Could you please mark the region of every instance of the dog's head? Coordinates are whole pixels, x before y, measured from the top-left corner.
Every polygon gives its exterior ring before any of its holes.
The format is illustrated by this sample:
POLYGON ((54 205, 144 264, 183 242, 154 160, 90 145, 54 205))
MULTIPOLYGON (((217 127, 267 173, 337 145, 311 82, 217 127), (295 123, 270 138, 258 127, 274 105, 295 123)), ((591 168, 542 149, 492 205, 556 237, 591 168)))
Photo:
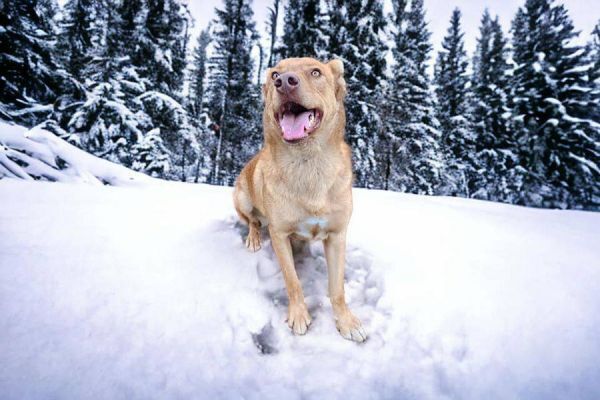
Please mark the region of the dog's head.
POLYGON ((311 58, 289 58, 281 61, 275 66, 267 70, 266 80, 263 86, 263 93, 265 101, 265 107, 263 119, 267 140, 290 145, 309 143, 316 140, 327 140, 329 136, 337 134, 343 135, 345 120, 343 103, 346 92, 346 87, 343 75, 343 63, 339 60, 333 60, 325 64, 311 58))

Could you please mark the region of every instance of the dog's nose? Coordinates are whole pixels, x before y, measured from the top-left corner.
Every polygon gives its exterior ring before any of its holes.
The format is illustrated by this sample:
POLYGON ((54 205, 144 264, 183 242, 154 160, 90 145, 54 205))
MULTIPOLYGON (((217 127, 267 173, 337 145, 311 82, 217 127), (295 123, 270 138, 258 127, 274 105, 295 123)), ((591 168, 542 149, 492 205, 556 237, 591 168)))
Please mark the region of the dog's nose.
POLYGON ((299 79, 297 75, 291 72, 286 73, 282 74, 273 82, 278 92, 288 94, 299 86, 299 79))

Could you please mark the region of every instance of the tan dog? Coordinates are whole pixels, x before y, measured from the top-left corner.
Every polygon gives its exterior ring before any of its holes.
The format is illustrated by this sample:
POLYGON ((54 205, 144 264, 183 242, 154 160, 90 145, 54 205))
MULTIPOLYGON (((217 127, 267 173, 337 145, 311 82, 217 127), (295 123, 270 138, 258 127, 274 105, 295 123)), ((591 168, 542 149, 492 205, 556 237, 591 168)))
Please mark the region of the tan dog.
POLYGON ((264 148, 244 167, 235 184, 234 203, 239 216, 250 227, 246 245, 253 252, 261 248, 259 228, 267 224, 273 247, 281 267, 289 299, 288 324, 295 334, 305 334, 311 322, 294 264, 290 239, 323 240, 326 259, 328 264, 329 294, 338 330, 344 338, 360 342, 367 338, 359 320, 348 310, 344 293, 344 280, 346 233, 352 210, 352 176, 350 147, 344 141, 345 119, 344 99, 346 92, 342 62, 336 59, 325 64, 311 58, 294 58, 283 60, 268 70, 263 90, 265 105, 263 116, 264 134, 264 148))

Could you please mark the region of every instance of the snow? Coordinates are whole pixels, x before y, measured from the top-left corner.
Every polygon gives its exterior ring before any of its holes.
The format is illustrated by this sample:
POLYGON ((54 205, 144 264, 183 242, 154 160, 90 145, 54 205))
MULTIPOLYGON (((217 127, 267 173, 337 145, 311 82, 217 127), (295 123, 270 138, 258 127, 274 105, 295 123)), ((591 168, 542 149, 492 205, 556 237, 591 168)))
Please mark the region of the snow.
POLYGON ((565 71, 564 70, 564 75, 578 74, 583 73, 587 73, 592 67, 593 69, 593 64, 588 64, 584 65, 580 65, 569 69, 565 71))
POLYGON ((53 110, 54 106, 52 105, 42 105, 38 104, 33 106, 19 110, 11 111, 10 115, 15 116, 19 116, 27 114, 35 113, 50 112, 53 110))
POLYGON ((557 111, 564 117, 564 116, 566 113, 566 109, 560 100, 559 100, 555 98, 546 97, 548 98, 544 98, 544 101, 557 107, 557 111))
POLYGON ((35 127, 30 130, 17 125, 13 125, 0 121, 0 177, 18 177, 22 179, 40 179, 52 181, 93 183, 98 185, 105 184, 134 184, 147 181, 148 177, 142 174, 134 172, 122 166, 95 157, 81 150, 40 127, 35 127))
POLYGON ((569 152, 569 157, 576 160, 577 161, 581 164, 581 167, 585 168, 587 172, 591 174, 590 170, 594 171, 596 174, 600 175, 600 168, 594 162, 583 157, 578 156, 574 154, 571 152, 569 152))
POLYGON ((261 251, 250 254, 243 245, 243 233, 231 204, 231 188, 153 181, 123 187, 1 179, 0 184, 0 352, 0 392, 3 398, 210 398, 289 399, 312 398, 527 399, 596 398, 600 390, 600 345, 600 254, 597 247, 600 230, 600 213, 532 209, 457 198, 427 197, 357 189, 347 251, 347 298, 371 336, 363 346, 342 339, 336 331, 326 293, 326 270, 322 247, 315 241, 295 258, 313 322, 306 336, 293 336, 284 322, 287 301, 283 281, 267 237, 261 251))
POLYGON ((171 109, 182 109, 181 105, 171 97, 162 93, 155 91, 148 91, 139 96, 138 99, 144 101, 148 99, 154 101, 158 104, 163 105, 167 105, 171 109))

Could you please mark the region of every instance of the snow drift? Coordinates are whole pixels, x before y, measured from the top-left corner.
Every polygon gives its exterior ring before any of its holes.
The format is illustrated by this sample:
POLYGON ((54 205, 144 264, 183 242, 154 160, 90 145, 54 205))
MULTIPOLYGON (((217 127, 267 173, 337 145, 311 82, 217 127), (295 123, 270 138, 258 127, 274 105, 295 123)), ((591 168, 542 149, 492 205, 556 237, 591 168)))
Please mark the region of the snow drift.
POLYGON ((81 182, 95 184, 102 184, 121 185, 140 182, 149 180, 147 176, 130 170, 122 166, 100 159, 81 150, 40 127, 36 127, 30 130, 17 125, 13 125, 0 121, 0 177, 14 177, 29 180, 41 180, 67 182, 81 182))

